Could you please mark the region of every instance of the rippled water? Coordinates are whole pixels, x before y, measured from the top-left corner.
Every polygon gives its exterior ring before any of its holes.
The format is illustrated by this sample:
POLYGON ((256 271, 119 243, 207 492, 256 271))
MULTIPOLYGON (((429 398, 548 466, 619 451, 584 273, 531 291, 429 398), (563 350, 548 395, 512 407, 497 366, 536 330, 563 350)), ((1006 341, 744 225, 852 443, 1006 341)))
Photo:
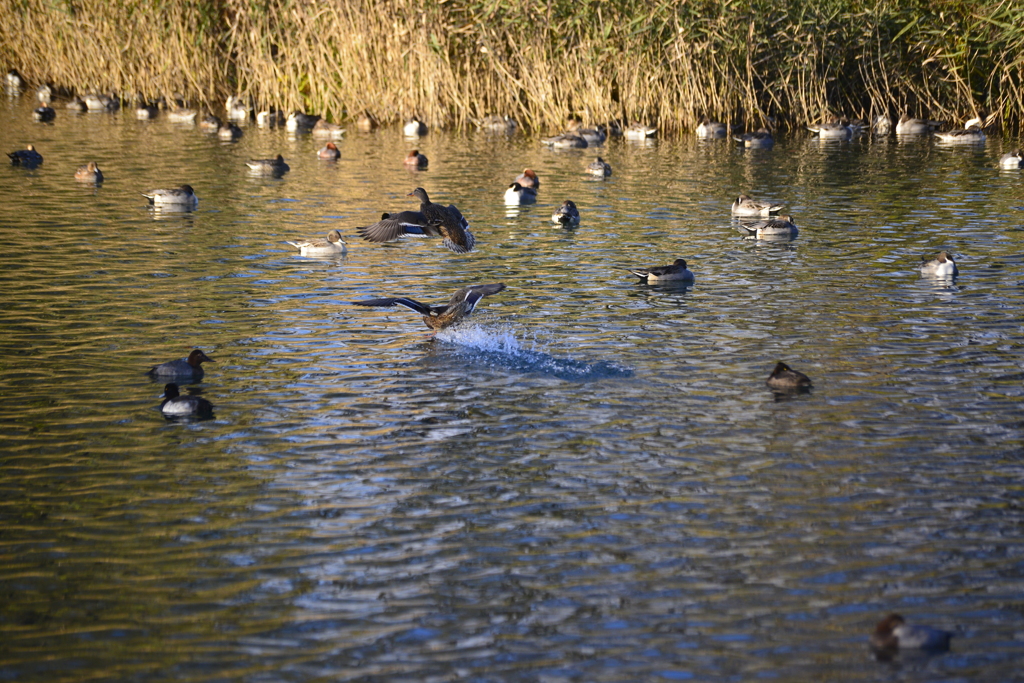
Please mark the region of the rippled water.
POLYGON ((235 145, 162 120, 139 122, 125 115, 59 115, 54 125, 34 124, 28 95, 0 102, 3 151, 34 143, 46 159, 37 170, 2 170, 0 439, 0 677, 4 680, 368 681, 903 680, 1008 680, 1018 678, 1024 646, 1022 346, 1024 174, 997 170, 995 160, 1015 142, 996 137, 979 147, 943 148, 927 140, 822 144, 797 133, 764 152, 694 141, 610 142, 598 151, 615 169, 604 182, 581 173, 595 151, 552 153, 532 139, 438 132, 409 143, 395 129, 344 138, 340 164, 318 161, 315 140, 251 128, 235 145), (416 208, 408 193, 417 185, 463 209, 479 242, 476 252, 459 256, 430 239, 375 246, 353 232, 388 211, 416 208), (191 388, 215 403, 213 421, 167 422, 158 411, 162 386, 142 373, 154 363, 185 355, 196 345, 217 360, 191 388), (432 338, 417 316, 404 309, 365 309, 350 300, 401 294, 439 304, 461 285, 505 281, 507 290, 484 300, 468 323, 432 338), (876 662, 866 635, 889 610, 958 633, 950 654, 876 662), (740 191, 786 202, 802 233, 793 243, 764 243, 741 238, 728 209, 740 191), (186 182, 201 198, 195 213, 152 213, 138 191, 186 182), (641 286, 626 269, 668 263, 681 255, 697 274, 693 287, 641 286), (302 259, 284 241, 322 235, 337 226, 350 242, 347 257, 302 259), (541 176, 541 203, 507 212, 500 199, 506 184, 527 165, 541 176), (814 378, 809 394, 775 397, 763 382, 779 358, 814 378), (962 274, 954 283, 921 278, 918 259, 942 248, 957 255, 962 274), (293 169, 281 180, 250 177, 243 161, 281 152, 293 169), (552 226, 550 213, 565 197, 575 200, 584 218, 575 231, 552 226), (98 189, 72 180, 74 169, 96 160, 108 178, 98 189), (409 173, 400 160, 415 145, 431 158, 428 172, 409 173))

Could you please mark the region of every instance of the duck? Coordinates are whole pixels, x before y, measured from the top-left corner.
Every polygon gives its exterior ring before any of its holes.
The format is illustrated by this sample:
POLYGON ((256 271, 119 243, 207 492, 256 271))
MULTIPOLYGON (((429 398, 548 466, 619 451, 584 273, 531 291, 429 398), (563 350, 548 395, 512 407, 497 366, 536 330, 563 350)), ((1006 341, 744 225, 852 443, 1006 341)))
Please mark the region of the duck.
POLYGON ((943 132, 933 132, 933 134, 940 142, 948 144, 971 144, 982 143, 986 140, 986 136, 982 128, 980 119, 974 118, 965 123, 964 128, 951 130, 943 132))
POLYGON ((276 158, 260 159, 254 159, 246 162, 247 166, 253 174, 277 176, 278 177, 289 171, 290 167, 285 161, 282 155, 278 154, 276 158))
POLYGON ((671 265, 640 269, 629 269, 631 273, 636 276, 642 281, 647 283, 668 282, 693 282, 695 278, 693 273, 687 267, 686 259, 678 258, 671 265))
POLYGON ((773 214, 777 214, 784 206, 784 204, 768 202, 756 200, 744 194, 740 194, 732 205, 732 214, 736 216, 762 216, 767 217, 773 214))
POLYGON ((706 116, 701 123, 696 127, 695 131, 698 138, 708 139, 721 138, 725 138, 728 133, 728 128, 725 123, 711 121, 706 116))
POLYGON ((74 175, 75 179, 79 181, 98 184, 103 182, 104 177, 96 162, 90 161, 87 165, 81 166, 77 169, 74 175))
POLYGON ((776 365, 766 381, 767 386, 773 389, 786 390, 801 390, 810 388, 812 383, 809 377, 803 373, 795 370, 780 360, 776 365))
POLYGON ((508 116, 494 115, 486 117, 477 123, 478 127, 486 132, 510 135, 514 134, 518 128, 518 123, 515 119, 508 116))
POLYGON ((612 175, 612 167, 600 157, 596 157, 595 161, 591 162, 585 169, 586 173, 603 178, 612 175))
POLYGON ((513 181, 526 188, 538 189, 540 184, 538 175, 531 169, 527 168, 513 181))
POLYGON ((227 97, 225 104, 227 119, 231 121, 247 121, 250 116, 250 107, 245 103, 241 97, 232 95, 227 97))
POLYGON ((135 116, 137 120, 148 120, 155 119, 158 114, 158 107, 154 104, 147 102, 140 95, 135 110, 135 116))
POLYGON ((553 148, 558 149, 585 148, 589 146, 586 139, 574 133, 562 133, 555 136, 541 139, 542 144, 546 145, 553 148))
POLYGON ((744 147, 749 148, 769 148, 773 146, 774 142, 772 135, 768 129, 763 127, 754 132, 733 136, 733 140, 743 143, 744 147))
POLYGON ((417 149, 413 149, 405 156, 403 163, 407 168, 416 169, 424 169, 428 167, 429 161, 427 157, 419 152, 417 149))
POLYGON ((152 367, 146 374, 155 378, 166 378, 171 377, 181 380, 190 380, 197 381, 202 379, 205 373, 202 367, 202 362, 216 362, 201 350, 197 348, 191 351, 187 357, 162 363, 152 367))
POLYGON ((151 190, 147 192, 140 193, 149 200, 149 203, 155 207, 179 208, 188 210, 197 208, 198 204, 198 200, 191 186, 186 184, 175 188, 157 189, 151 190))
POLYGON ((872 127, 875 134, 882 136, 888 136, 892 130, 893 124, 888 114, 883 113, 878 115, 875 120, 872 127))
POLYGON ((403 132, 405 136, 410 137, 425 136, 428 132, 428 126, 416 117, 413 117, 405 123, 403 127, 403 132))
POLYGON ((404 306, 422 315, 424 323, 436 332, 452 326, 469 316, 474 310, 477 304, 484 296, 493 295, 505 289, 504 282, 484 285, 474 285, 462 288, 453 294, 446 305, 432 306, 404 297, 393 297, 373 299, 351 302, 355 305, 377 307, 404 306))
POLYGON ((952 277, 957 277, 959 273, 958 268, 952 255, 945 251, 942 251, 932 258, 923 257, 920 268, 921 274, 947 278, 952 277))
POLYGON ((299 249, 301 256, 331 256, 344 255, 347 251, 347 244, 342 237, 340 231, 333 229, 327 235, 326 239, 322 238, 315 238, 305 242, 294 242, 288 241, 287 243, 299 249))
POLYGON ((640 141, 645 140, 655 135, 657 131, 657 127, 648 126, 638 122, 632 122, 623 132, 624 138, 628 140, 640 141))
POLYGON ((285 126, 287 131, 293 132, 304 131, 308 131, 312 129, 320 119, 320 115, 307 114, 298 110, 294 110, 288 117, 285 126))
POLYGON ((340 151, 334 142, 327 142, 324 147, 320 148, 317 153, 318 158, 326 160, 336 160, 340 158, 340 151))
POLYGON ((9 88, 18 89, 24 85, 24 80, 20 74, 16 69, 11 69, 6 73, 5 80, 6 84, 9 88))
POLYGON ((259 128, 274 128, 285 124, 286 120, 283 113, 275 108, 272 107, 265 110, 259 111, 256 115, 256 123, 259 128))
POLYGON ((242 129, 236 124, 230 121, 222 124, 217 133, 220 140, 231 141, 236 140, 242 137, 243 133, 242 129))
POLYGON ((506 205, 517 205, 535 203, 537 199, 537 193, 535 189, 524 187, 517 182, 512 182, 504 194, 504 201, 506 205))
POLYGON ((50 104, 52 100, 52 95, 53 91, 51 87, 48 83, 43 83, 37 87, 36 94, 38 101, 45 104, 50 104))
POLYGON ((176 123, 185 123, 187 124, 194 123, 198 114, 197 110, 183 107, 175 106, 166 113, 167 120, 176 123))
POLYGON ((552 221, 566 227, 573 227, 578 225, 580 221, 580 214, 574 202, 570 200, 564 200, 562 204, 552 215, 552 221))
POLYGON ((34 145, 29 144, 26 149, 8 153, 7 154, 11 161, 12 165, 21 166, 28 168, 32 168, 43 163, 43 156, 35 149, 34 145))
POLYGON ((116 97, 108 95, 91 93, 85 95, 84 99, 86 106, 89 111, 115 111, 120 108, 120 104, 116 97))
POLYGON ((904 113, 897 122, 895 129, 897 136, 912 135, 926 135, 943 124, 939 122, 924 120, 910 117, 908 114, 904 113))
POLYGON ((603 125, 599 125, 594 128, 583 128, 580 122, 574 119, 570 121, 566 134, 574 134, 582 138, 590 145, 599 145, 604 143, 607 138, 607 128, 603 125))
POLYGON ((808 130, 818 135, 819 139, 840 140, 850 140, 853 135, 853 129, 839 118, 835 117, 830 121, 819 124, 812 124, 807 126, 808 130))
POLYGON ((87 107, 84 101, 79 96, 75 95, 65 104, 65 108, 71 111, 79 112, 83 112, 87 111, 87 107))
POLYGON ((219 117, 212 114, 207 114, 199 123, 198 125, 201 130, 208 133, 218 133, 223 124, 219 117))
POLYGON ((55 110, 47 103, 41 102, 39 107, 35 108, 33 111, 33 117, 35 121, 42 122, 46 122, 53 121, 56 116, 55 110))
POLYGON ((313 126, 311 132, 314 138, 325 138, 338 139, 342 137, 346 130, 338 124, 332 123, 320 118, 313 126))
POLYGON ((372 114, 365 110, 357 117, 356 125, 357 131, 366 133, 374 131, 378 126, 379 124, 377 120, 372 114))
POLYGON ((895 613, 891 613, 877 624, 875 629, 870 638, 870 645, 878 653, 891 656, 900 650, 922 650, 935 653, 948 651, 953 633, 944 630, 922 625, 916 625, 908 626, 902 616, 895 613))
POLYGON ((746 235, 760 239, 792 239, 798 235, 798 229, 792 221, 792 217, 788 215, 782 215, 774 218, 767 218, 760 221, 742 224, 738 229, 746 235))
POLYGON ((1022 154, 1020 149, 1016 149, 1004 154, 1000 157, 999 164, 1000 168, 1005 169, 1018 169, 1024 167, 1024 157, 1022 154))
POLYGON ((174 383, 167 383, 164 389, 164 399, 160 407, 162 414, 168 418, 193 416, 202 417, 212 417, 213 405, 207 400, 201 397, 193 395, 180 396, 178 384, 174 383))
POLYGON ((372 242, 389 242, 397 240, 406 235, 421 235, 429 237, 443 237, 444 246, 457 253, 467 253, 475 247, 475 239, 470 231, 468 222, 454 204, 447 207, 431 202, 424 188, 417 188, 407 196, 417 197, 421 203, 419 211, 404 211, 397 214, 383 214, 381 220, 373 225, 357 228, 357 232, 366 240, 372 242))

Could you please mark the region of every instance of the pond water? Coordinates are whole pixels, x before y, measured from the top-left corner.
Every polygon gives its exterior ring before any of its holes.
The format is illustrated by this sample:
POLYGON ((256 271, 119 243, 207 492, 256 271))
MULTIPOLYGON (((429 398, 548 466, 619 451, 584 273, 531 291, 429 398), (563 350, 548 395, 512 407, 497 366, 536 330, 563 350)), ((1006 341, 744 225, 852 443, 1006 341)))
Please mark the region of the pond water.
POLYGON ((597 150, 548 151, 534 138, 437 131, 410 142, 397 129, 345 134, 338 164, 317 160, 318 141, 249 126, 236 144, 166 120, 136 121, 132 113, 71 115, 59 103, 54 124, 34 124, 28 95, 0 101, 2 151, 34 144, 46 160, 36 170, 3 167, 0 335, 0 680, 274 681, 1007 680, 1019 677, 1024 645, 1024 320, 1024 172, 998 170, 996 159, 1016 142, 996 136, 979 146, 943 147, 927 139, 823 143, 800 133, 781 138, 774 149, 746 151, 728 142, 611 140, 597 150), (418 186, 463 210, 477 239, 476 251, 459 256, 432 239, 372 245, 354 233, 386 212, 417 208, 409 192, 418 186), (159 410, 163 384, 143 374, 154 363, 185 356, 195 346, 215 358, 202 381, 184 388, 213 401, 213 420, 165 421, 159 410), (352 307, 352 300, 394 295, 440 304, 464 284, 505 282, 465 323, 434 337, 411 310, 352 307), (950 653, 875 661, 866 641, 876 622, 890 612, 957 633, 950 653), (793 242, 764 242, 741 237, 729 206, 740 192, 785 202, 801 232, 793 242), (153 213, 138 192, 184 182, 196 188, 198 211, 153 213), (689 287, 641 285, 627 269, 672 263, 686 257, 697 281, 689 287), (348 241, 347 256, 304 259, 284 241, 321 236, 336 227, 348 241), (524 167, 536 168, 542 182, 538 204, 506 210, 503 190, 524 167), (809 394, 775 395, 764 383, 778 359, 806 373, 815 383, 809 394), (921 277, 919 258, 945 249, 956 255, 961 273, 955 281, 921 277), (282 179, 251 177, 243 162, 282 153, 292 168, 282 179), (581 225, 572 231, 553 225, 550 213, 567 197, 580 206, 581 225), (99 188, 75 182, 73 171, 93 159, 107 176, 99 188), (415 146, 430 158, 428 171, 408 172, 401 159, 415 146), (597 153, 614 167, 606 181, 581 172, 597 153))

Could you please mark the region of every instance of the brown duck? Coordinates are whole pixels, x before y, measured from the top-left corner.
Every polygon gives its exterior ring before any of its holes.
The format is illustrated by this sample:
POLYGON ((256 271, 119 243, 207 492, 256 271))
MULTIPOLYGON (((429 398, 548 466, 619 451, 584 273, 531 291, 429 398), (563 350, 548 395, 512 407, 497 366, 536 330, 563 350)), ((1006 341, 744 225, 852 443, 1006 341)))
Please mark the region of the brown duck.
POLYGON ((468 286, 457 291, 451 298, 447 304, 438 306, 430 306, 405 297, 394 297, 373 299, 353 302, 354 305, 381 307, 388 307, 398 305, 404 306, 422 315, 426 325, 435 331, 439 331, 455 324, 471 314, 480 300, 485 296, 495 294, 505 289, 504 283, 468 286))
POLYGON ((407 234, 423 235, 429 237, 443 237, 443 242, 446 247, 457 253, 466 253, 472 250, 475 244, 475 239, 469 229, 468 222, 454 205, 445 206, 430 202, 427 192, 422 188, 417 188, 407 196, 414 196, 420 199, 421 204, 419 212, 405 211, 395 214, 383 214, 381 221, 372 225, 357 228, 357 232, 366 240, 372 242, 388 242, 396 240, 407 234))

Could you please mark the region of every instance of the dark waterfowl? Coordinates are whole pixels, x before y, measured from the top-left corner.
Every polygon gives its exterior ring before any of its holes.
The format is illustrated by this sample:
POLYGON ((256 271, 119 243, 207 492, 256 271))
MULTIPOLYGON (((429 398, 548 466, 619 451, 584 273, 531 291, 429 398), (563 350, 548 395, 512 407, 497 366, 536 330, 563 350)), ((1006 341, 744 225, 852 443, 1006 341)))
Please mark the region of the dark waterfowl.
POLYGON ((652 283, 675 281, 693 282, 695 278, 693 273, 688 269, 686 259, 678 258, 671 265, 640 269, 630 269, 630 272, 645 282, 652 283))
POLYGON ((54 109, 46 103, 40 103, 40 106, 33 110, 33 119, 39 122, 48 122, 53 121, 56 117, 56 113, 54 109))
POLYGON ((287 131, 295 132, 300 131, 310 131, 320 119, 320 115, 315 115, 307 114, 298 110, 289 115, 285 125, 287 131))
MULTIPOLYGON (((472 250, 475 244, 475 238, 469 230, 467 221, 454 205, 445 206, 431 202, 427 193, 423 188, 417 188, 407 196, 414 196, 421 201, 419 213, 423 215, 425 222, 422 226, 424 235, 442 237, 445 246, 456 253, 466 253, 472 250)), ((360 234, 365 238, 371 241, 391 241, 370 239, 370 227, 360 234)))
POLYGON ((748 148, 767 148, 773 146, 774 140, 770 131, 765 128, 761 128, 754 132, 733 136, 733 139, 741 143, 748 148))
POLYGON ((573 227, 578 225, 580 221, 580 214, 574 202, 570 200, 565 200, 562 204, 552 215, 552 221, 561 225, 568 227, 573 227))
POLYGON ((798 371, 794 370, 784 362, 779 361, 765 383, 771 388, 780 390, 791 391, 810 388, 812 385, 810 378, 806 375, 798 371))
POLYGON ((428 126, 416 117, 413 117, 405 123, 403 127, 404 136, 410 137, 425 136, 428 132, 428 126))
POLYGON ((11 161, 12 165, 21 166, 28 168, 32 168, 43 163, 43 156, 35 149, 34 145, 29 144, 26 149, 8 153, 7 154, 11 161))
POLYGON ((276 158, 260 159, 254 159, 246 162, 247 166, 253 174, 274 176, 279 177, 290 170, 289 166, 285 161, 282 155, 278 154, 276 158))
POLYGON ((901 615, 893 613, 878 623, 870 638, 870 644, 877 654, 891 656, 895 655, 899 650, 921 650, 933 653, 949 651, 950 641, 954 634, 948 631, 921 625, 908 626, 901 615))
POLYGON ((552 137, 541 139, 542 144, 559 149, 582 148, 588 147, 588 141, 581 136, 575 133, 563 133, 552 137))
POLYGON ((439 306, 430 306, 405 297, 373 299, 353 302, 357 306, 388 307, 398 305, 404 306, 422 315, 425 323, 429 328, 438 331, 454 325, 470 315, 479 301, 485 296, 496 294, 506 288, 503 283, 482 285, 474 285, 460 289, 453 295, 447 304, 439 306))
POLYGON ((409 152, 404 159, 404 165, 409 168, 424 169, 428 167, 429 161, 427 157, 419 152, 419 150, 415 149, 409 152))
POLYGON ((205 373, 202 367, 202 362, 216 362, 199 349, 193 349, 186 358, 178 359, 159 364, 151 368, 146 374, 156 378, 173 378, 181 380, 201 380, 205 373))
POLYGON ((161 412, 167 417, 185 417, 189 416, 204 417, 212 417, 213 405, 207 400, 195 395, 180 395, 178 385, 174 383, 167 383, 164 390, 164 400, 161 404, 161 412))

